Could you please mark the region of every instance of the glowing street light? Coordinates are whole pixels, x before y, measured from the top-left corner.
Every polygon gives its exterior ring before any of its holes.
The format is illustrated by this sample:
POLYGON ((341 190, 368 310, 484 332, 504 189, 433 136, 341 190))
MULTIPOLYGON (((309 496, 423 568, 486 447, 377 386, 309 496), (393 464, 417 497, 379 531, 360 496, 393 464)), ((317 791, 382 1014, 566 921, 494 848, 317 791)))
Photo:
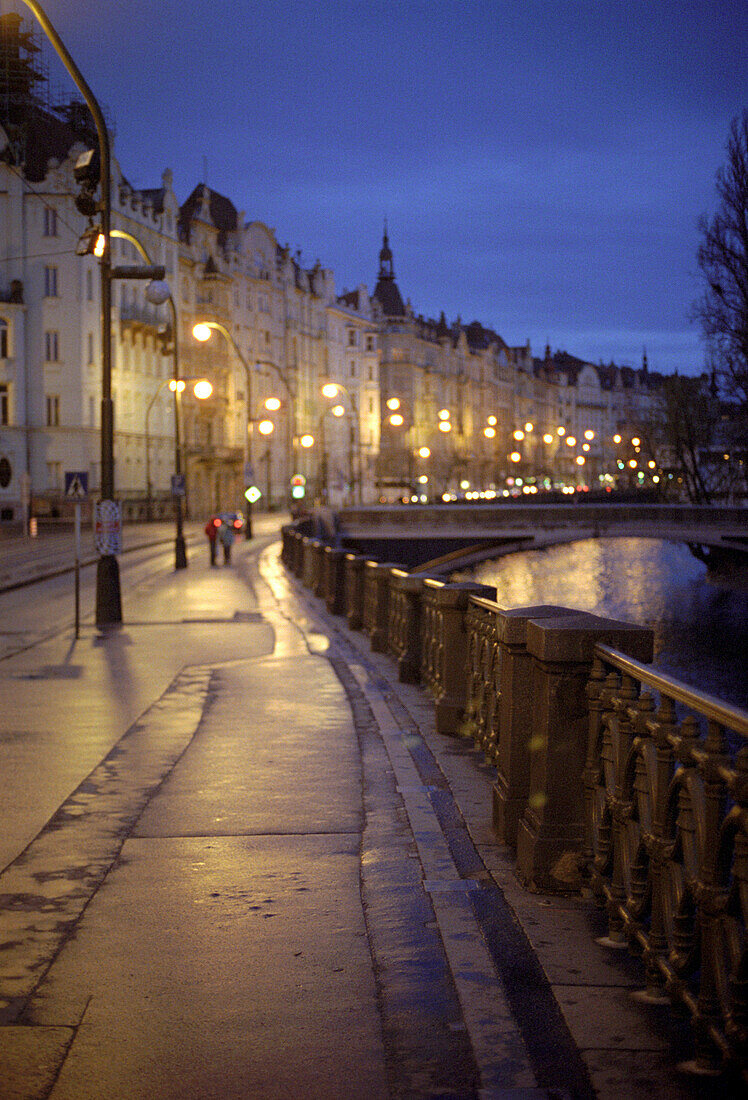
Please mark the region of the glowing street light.
POLYGON ((551 433, 545 433, 542 438, 545 444, 551 444, 553 441, 553 437, 551 433))
POLYGON ((419 457, 426 459, 430 457, 431 453, 430 448, 426 446, 422 446, 417 452, 419 457))
POLYGON ((561 426, 560 425, 557 429, 557 433, 559 437, 563 437, 566 433, 566 431, 565 427, 561 426))
POLYGON ((440 431, 444 433, 448 433, 452 430, 452 426, 449 420, 441 420, 438 426, 440 431))
POLYGON ((306 449, 311 448, 314 444, 315 441, 313 436, 310 434, 305 434, 301 436, 299 441, 301 446, 306 449))
POLYGON ((496 415, 491 415, 487 417, 487 424, 490 426, 495 427, 498 422, 496 415))
POLYGON ((632 437, 631 442, 632 446, 637 447, 641 446, 641 441, 639 437, 632 437))
POLYGON ((345 408, 342 404, 337 404, 331 408, 331 414, 337 418, 342 417, 345 413, 345 408))
POLYGON ((534 426, 533 423, 529 421, 525 423, 524 428, 525 432, 530 433, 534 430, 534 426))
POLYGON ((387 407, 390 411, 395 412, 400 408, 400 400, 394 396, 393 398, 388 399, 386 403, 387 407))
POLYGON ((582 455, 578 455, 575 460, 577 465, 582 466, 584 465, 586 460, 584 456, 582 455))
POLYGON ((515 451, 508 456, 510 461, 516 463, 520 462, 522 457, 520 453, 515 451))
POLYGON ((273 397, 268 397, 264 403, 265 407, 268 411, 275 412, 279 411, 281 407, 281 400, 277 398, 273 397))
POLYGON ((438 419, 441 421, 448 421, 451 415, 449 409, 443 409, 438 412, 438 419))
POLYGON ((592 441, 596 435, 593 430, 588 429, 584 432, 584 436, 587 441, 592 441))
POLYGON ((525 432, 521 429, 516 429, 513 434, 513 438, 517 441, 522 441, 525 437, 525 432))
POLYGON ((620 444, 622 441, 622 437, 619 433, 615 434, 613 438, 613 442, 616 444, 620 444))
POLYGON ((567 436, 565 440, 566 445, 573 448, 576 444, 576 438, 573 436, 567 436))

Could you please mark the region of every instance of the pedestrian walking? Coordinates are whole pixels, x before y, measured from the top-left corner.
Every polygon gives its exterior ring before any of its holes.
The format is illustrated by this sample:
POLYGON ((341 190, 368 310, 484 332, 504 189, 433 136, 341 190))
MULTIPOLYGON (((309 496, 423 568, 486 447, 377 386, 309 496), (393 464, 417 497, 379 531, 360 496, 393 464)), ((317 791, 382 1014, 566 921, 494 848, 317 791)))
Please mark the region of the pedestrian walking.
POLYGON ((229 564, 231 560, 231 550, 234 540, 235 534, 233 525, 224 521, 219 528, 218 534, 223 550, 223 557, 224 565, 229 564))
POLYGON ((221 525, 221 520, 215 516, 211 516, 208 521, 205 527, 205 533, 209 541, 210 561, 211 566, 216 566, 217 544, 218 530, 221 525))

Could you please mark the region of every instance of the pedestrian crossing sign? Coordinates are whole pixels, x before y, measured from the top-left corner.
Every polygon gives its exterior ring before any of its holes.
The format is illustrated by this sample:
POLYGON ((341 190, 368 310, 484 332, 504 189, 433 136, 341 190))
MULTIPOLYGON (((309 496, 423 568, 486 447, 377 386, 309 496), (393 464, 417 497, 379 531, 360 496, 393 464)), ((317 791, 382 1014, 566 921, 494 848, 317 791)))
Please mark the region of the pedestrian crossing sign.
POLYGON ((85 500, 88 494, 88 471, 65 471, 65 498, 73 500, 85 500))

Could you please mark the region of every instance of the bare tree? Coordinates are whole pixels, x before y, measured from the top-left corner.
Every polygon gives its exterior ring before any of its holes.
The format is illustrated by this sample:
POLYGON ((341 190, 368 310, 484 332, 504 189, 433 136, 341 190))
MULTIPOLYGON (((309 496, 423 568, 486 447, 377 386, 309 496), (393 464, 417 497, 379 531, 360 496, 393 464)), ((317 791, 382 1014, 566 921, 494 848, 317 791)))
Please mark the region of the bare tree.
POLYGON ((727 147, 727 163, 717 171, 716 186, 720 202, 718 210, 711 218, 705 215, 700 218, 699 225, 702 241, 698 251, 698 261, 706 286, 703 294, 694 305, 694 315, 700 322, 707 341, 714 376, 719 380, 723 393, 743 406, 743 417, 748 395, 748 108, 732 121, 727 147))

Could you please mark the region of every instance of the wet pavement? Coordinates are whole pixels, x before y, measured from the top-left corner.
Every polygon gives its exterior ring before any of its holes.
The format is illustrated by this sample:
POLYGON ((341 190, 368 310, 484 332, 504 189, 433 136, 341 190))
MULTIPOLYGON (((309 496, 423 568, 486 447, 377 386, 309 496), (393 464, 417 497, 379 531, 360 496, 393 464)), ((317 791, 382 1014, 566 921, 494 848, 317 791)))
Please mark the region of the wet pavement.
POLYGON ((523 893, 490 829, 492 775, 466 742, 435 735, 431 705, 419 688, 398 684, 393 665, 324 611, 281 567, 269 524, 262 539, 236 546, 234 566, 211 570, 197 554, 187 571, 144 575, 125 597, 126 624, 102 634, 88 622, 75 645, 66 630, 0 663, 0 765, 3 774, 0 892, 0 1100, 119 1098, 390 1097, 693 1096, 697 1087, 675 1071, 682 1036, 661 1011, 631 999, 641 980, 633 964, 593 943, 599 917, 582 899, 544 899, 523 893))

